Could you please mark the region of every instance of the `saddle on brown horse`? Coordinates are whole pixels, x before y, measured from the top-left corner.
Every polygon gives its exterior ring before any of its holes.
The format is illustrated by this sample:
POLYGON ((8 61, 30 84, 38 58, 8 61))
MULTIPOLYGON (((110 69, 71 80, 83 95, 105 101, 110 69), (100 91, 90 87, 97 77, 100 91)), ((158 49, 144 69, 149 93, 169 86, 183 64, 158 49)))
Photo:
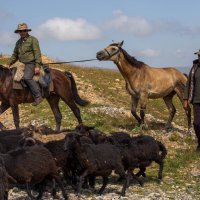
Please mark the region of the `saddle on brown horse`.
MULTIPOLYGON (((50 69, 48 65, 43 65, 42 64, 41 69, 39 74, 35 74, 33 78, 34 81, 38 82, 39 86, 40 84, 41 89, 46 88, 44 89, 48 89, 49 92, 52 92, 53 90, 53 85, 52 78, 50 73, 50 69)), ((24 74, 24 70, 25 66, 23 63, 17 63, 17 64, 16 68, 14 65, 13 76, 13 89, 17 89, 21 90, 27 87, 26 83, 25 83, 23 78, 24 74)))

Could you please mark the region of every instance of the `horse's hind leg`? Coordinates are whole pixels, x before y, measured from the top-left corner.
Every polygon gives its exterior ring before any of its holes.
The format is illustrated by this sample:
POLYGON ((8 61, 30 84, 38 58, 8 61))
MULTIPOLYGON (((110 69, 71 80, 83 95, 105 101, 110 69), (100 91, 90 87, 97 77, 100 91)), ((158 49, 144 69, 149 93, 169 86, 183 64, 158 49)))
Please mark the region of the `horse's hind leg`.
POLYGON ((62 99, 70 108, 73 112, 78 121, 79 124, 82 124, 81 113, 80 115, 80 110, 75 103, 73 99, 67 100, 69 99, 63 98, 62 99))
MULTIPOLYGON (((191 131, 192 127, 191 120, 191 109, 189 105, 187 109, 185 109, 185 112, 187 117, 188 127, 188 131, 191 131)), ((177 88, 179 89, 175 89, 176 92, 178 97, 182 104, 182 106, 184 102, 183 97, 183 89, 177 88)))
POLYGON ((56 131, 59 131, 60 129, 62 117, 62 115, 59 108, 59 103, 60 97, 56 95, 52 95, 48 97, 47 100, 51 108, 55 118, 56 124, 56 131))
POLYGON ((169 111, 169 115, 168 120, 166 124, 166 127, 164 128, 169 129, 172 127, 171 123, 173 119, 176 112, 176 110, 173 104, 172 99, 175 94, 174 90, 173 92, 172 92, 168 95, 164 97, 163 98, 164 101, 169 111))

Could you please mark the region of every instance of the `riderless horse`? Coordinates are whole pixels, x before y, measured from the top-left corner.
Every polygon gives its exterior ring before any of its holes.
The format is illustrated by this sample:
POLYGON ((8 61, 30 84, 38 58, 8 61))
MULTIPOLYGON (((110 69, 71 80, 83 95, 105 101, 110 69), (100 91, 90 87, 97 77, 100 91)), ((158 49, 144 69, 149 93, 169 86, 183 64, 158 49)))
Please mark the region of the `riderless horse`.
MULTIPOLYGON (((122 47, 123 41, 120 43, 113 43, 109 45, 101 51, 97 52, 96 56, 98 60, 108 60, 112 61, 116 64, 126 83, 126 89, 132 98, 132 106, 131 111, 132 115, 136 118, 140 125, 144 124, 145 111, 148 98, 152 99, 163 98, 164 101, 169 111, 169 116, 166 125, 167 130, 172 127, 171 123, 174 117, 176 110, 173 104, 172 99, 176 93, 181 102, 183 105, 183 93, 187 78, 183 73, 174 68, 153 68, 146 64, 129 55, 122 47), (139 102, 140 106, 140 117, 136 111, 139 102)), ((192 128, 191 127, 191 109, 189 108, 185 110, 187 118, 188 124, 188 129, 192 128)))

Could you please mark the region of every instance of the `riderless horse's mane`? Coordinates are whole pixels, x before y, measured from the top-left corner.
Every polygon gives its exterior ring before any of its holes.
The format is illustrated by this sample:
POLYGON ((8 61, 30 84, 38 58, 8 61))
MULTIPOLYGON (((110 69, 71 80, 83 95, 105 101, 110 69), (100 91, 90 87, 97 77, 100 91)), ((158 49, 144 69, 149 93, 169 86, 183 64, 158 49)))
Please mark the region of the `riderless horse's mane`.
POLYGON ((119 44, 118 43, 114 43, 109 46, 117 46, 122 52, 125 58, 125 60, 126 58, 128 62, 135 67, 139 68, 143 67, 144 64, 145 66, 145 63, 141 61, 139 61, 134 57, 128 54, 123 48, 119 47, 119 44))
POLYGON ((124 49, 120 48, 126 60, 134 67, 140 68, 144 66, 146 64, 144 62, 140 61, 139 61, 134 57, 128 54, 124 49))

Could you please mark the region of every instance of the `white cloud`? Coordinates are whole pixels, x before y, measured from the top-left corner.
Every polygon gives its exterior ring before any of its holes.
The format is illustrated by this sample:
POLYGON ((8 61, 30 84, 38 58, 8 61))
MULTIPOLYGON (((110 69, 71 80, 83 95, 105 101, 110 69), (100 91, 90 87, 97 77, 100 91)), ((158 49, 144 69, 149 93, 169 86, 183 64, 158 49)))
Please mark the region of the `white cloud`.
POLYGON ((49 37, 57 39, 61 41, 70 40, 92 40, 100 38, 101 34, 99 29, 95 26, 90 24, 85 20, 81 18, 79 18, 75 20, 63 18, 53 18, 40 25, 36 31, 36 35, 38 35, 38 37, 47 38, 49 37))
POLYGON ((156 57, 160 55, 160 51, 151 49, 145 49, 147 50, 140 51, 140 54, 147 57, 156 57))
POLYGON ((142 34, 142 36, 151 34, 153 30, 153 26, 152 25, 149 21, 142 17, 129 17, 123 14, 120 10, 117 10, 113 12, 114 17, 115 18, 105 23, 107 28, 114 28, 118 30, 126 32, 130 32, 136 35, 141 36, 142 34))
POLYGON ((185 25, 180 22, 173 19, 171 20, 167 19, 161 20, 157 20, 155 21, 144 18, 146 17, 141 17, 135 16, 131 17, 126 15, 120 10, 115 10, 113 13, 113 19, 109 20, 110 21, 105 22, 105 27, 108 29, 114 29, 121 32, 128 32, 140 37, 152 35, 153 33, 166 32, 181 35, 197 35, 197 37, 200 33, 200 26, 196 26, 192 27, 185 25))

